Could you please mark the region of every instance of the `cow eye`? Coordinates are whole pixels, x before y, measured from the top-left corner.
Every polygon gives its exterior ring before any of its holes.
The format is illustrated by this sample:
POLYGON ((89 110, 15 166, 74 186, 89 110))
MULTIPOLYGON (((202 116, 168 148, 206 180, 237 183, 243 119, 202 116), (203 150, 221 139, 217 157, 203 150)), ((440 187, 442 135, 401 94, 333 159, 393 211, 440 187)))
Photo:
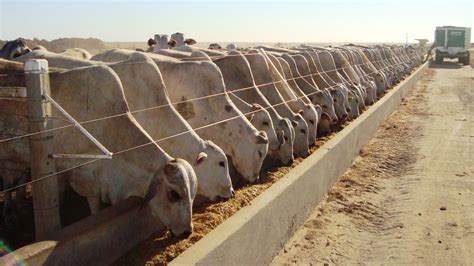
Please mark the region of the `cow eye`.
POLYGON ((314 124, 314 120, 310 120, 308 121, 312 124, 314 124))
POLYGON ((222 161, 220 163, 219 161, 219 166, 224 167, 225 167, 225 163, 226 162, 222 161))
POLYGON ((266 126, 270 125, 269 124, 268 122, 264 121, 262 124, 266 126))
POLYGON ((167 195, 168 198, 170 202, 176 202, 180 200, 181 198, 181 196, 174 190, 170 190, 167 195))
POLYGON ((305 129, 301 129, 300 132, 304 134, 306 133, 306 130, 305 129))
POLYGON ((263 156, 264 155, 260 152, 262 151, 258 151, 259 157, 262 158, 263 156))
POLYGON ((322 105, 323 108, 328 108, 328 106, 326 105, 322 105))
POLYGON ((284 140, 287 141, 288 141, 288 137, 286 136, 284 136, 284 140))
POLYGON ((335 99, 332 100, 335 102, 337 102, 337 100, 335 99))

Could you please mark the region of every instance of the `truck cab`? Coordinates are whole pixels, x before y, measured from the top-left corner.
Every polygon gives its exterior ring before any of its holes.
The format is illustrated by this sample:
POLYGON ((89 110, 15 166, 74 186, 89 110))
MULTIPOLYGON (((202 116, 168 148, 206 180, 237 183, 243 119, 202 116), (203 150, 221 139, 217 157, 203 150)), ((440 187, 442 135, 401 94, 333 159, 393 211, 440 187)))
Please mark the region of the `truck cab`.
POLYGON ((436 49, 435 56, 435 62, 439 64, 443 62, 444 58, 458 58, 459 62, 464 65, 468 65, 470 60, 470 54, 468 50, 469 45, 470 41, 470 28, 463 27, 447 26, 437 27, 435 33, 435 39, 434 44, 436 49))

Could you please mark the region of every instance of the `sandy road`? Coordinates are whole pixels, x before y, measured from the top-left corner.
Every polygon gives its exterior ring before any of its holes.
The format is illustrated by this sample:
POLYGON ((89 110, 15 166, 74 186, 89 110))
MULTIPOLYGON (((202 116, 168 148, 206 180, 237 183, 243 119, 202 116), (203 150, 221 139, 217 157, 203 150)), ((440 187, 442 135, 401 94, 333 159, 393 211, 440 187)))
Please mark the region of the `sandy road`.
POLYGON ((470 67, 448 62, 440 66, 435 66, 429 70, 396 112, 384 123, 373 140, 363 149, 353 165, 331 189, 325 199, 273 260, 273 265, 288 264, 378 264, 473 265, 474 258, 474 70, 470 67))

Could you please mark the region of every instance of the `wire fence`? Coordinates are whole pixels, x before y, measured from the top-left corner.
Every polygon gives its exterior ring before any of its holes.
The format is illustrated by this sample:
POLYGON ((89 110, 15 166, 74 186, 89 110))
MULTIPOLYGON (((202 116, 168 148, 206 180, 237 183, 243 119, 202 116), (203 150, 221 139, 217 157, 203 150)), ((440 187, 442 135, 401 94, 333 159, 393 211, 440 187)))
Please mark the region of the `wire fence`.
MULTIPOLYGON (((362 63, 329 70, 300 76, 292 78, 287 78, 282 80, 269 82, 256 85, 249 86, 242 88, 232 90, 232 92, 238 92, 252 89, 255 87, 259 88, 274 84, 292 80, 304 79, 302 80, 306 82, 306 78, 315 76, 340 70, 344 71, 344 69, 352 68, 355 66, 373 64, 373 62, 369 62, 367 63, 362 63)), ((179 104, 202 100, 210 98, 219 96, 226 95, 226 91, 217 93, 178 101, 146 108, 134 110, 129 112, 133 114, 153 110, 179 104)), ((0 144, 6 142, 20 139, 46 133, 64 129, 74 127, 74 124, 70 124, 41 131, 29 133, 17 136, 10 137, 8 138, 0 139, 0 144)), ((109 119, 115 118, 127 115, 128 111, 124 113, 122 113, 84 121, 80 121, 78 124, 83 125, 104 120, 109 119)), ((386 59, 378 60, 376 62, 380 62, 384 61, 388 63, 393 64, 386 59)), ((127 64, 140 64, 137 62, 132 63, 124 63, 127 64)), ((313 86, 316 84, 310 84, 313 86)))
MULTIPOLYGON (((197 131, 236 119, 241 118, 241 114, 208 124, 165 137, 147 142, 136 146, 113 152, 114 155, 118 155, 138 149, 186 134, 197 131)), ((65 169, 43 176, 35 178, 31 181, 0 191, 0 194, 15 190, 22 187, 39 182, 51 177, 94 163, 104 159, 102 158, 96 158, 65 169)), ((132 112, 105 117, 87 121, 80 123, 81 124, 89 123, 124 115, 131 113, 135 113, 164 106, 169 106, 176 103, 169 104, 138 110, 132 112)), ((21 136, 0 141, 3 142, 14 139, 17 139, 34 135, 53 131, 73 126, 73 125, 64 126, 48 130, 27 134, 21 136)), ((388 69, 397 65, 402 65, 409 62, 402 62, 395 64, 392 63, 381 69, 364 74, 365 78, 384 69, 388 69)), ((265 110, 294 101, 294 99, 290 99, 279 103, 263 107, 265 110)), ((271 84, 282 82, 290 79, 283 79, 282 81, 270 82, 270 83, 251 86, 248 89, 271 84)), ((315 91, 298 97, 296 99, 301 99, 320 92, 316 89, 315 91)), ((259 112, 262 110, 255 110, 242 114, 245 116, 259 112)), ((329 89, 338 88, 341 84, 339 83, 324 89, 329 89)), ((217 94, 198 98, 198 99, 211 97, 217 95, 222 95, 227 93, 225 92, 217 94)), ((354 80, 347 80, 342 82, 344 85, 354 80)), ((307 76, 319 75, 319 73, 313 73, 307 76)), ((303 78, 302 76, 297 78, 303 78)), ((230 91, 235 92, 236 90, 230 91)), ((408 59, 412 60, 413 58, 408 59)))

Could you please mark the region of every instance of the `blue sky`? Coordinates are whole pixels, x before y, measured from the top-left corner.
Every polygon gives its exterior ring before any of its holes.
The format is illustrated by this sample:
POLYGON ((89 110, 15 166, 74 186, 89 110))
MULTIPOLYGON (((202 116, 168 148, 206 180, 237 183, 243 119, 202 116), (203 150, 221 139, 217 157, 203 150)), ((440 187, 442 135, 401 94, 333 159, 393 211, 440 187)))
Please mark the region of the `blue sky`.
POLYGON ((199 41, 286 42, 404 42, 407 31, 410 42, 417 38, 426 38, 432 40, 435 26, 446 25, 464 26, 473 27, 473 6, 471 1, 462 0, 440 1, 414 1, 402 0, 394 1, 355 0, 275 1, 264 0, 258 1, 140 1, 85 0, 81 1, 0 0, 0 39, 13 39, 17 37, 51 39, 62 37, 95 37, 108 41, 143 41, 157 33, 171 33, 179 31, 199 41))

